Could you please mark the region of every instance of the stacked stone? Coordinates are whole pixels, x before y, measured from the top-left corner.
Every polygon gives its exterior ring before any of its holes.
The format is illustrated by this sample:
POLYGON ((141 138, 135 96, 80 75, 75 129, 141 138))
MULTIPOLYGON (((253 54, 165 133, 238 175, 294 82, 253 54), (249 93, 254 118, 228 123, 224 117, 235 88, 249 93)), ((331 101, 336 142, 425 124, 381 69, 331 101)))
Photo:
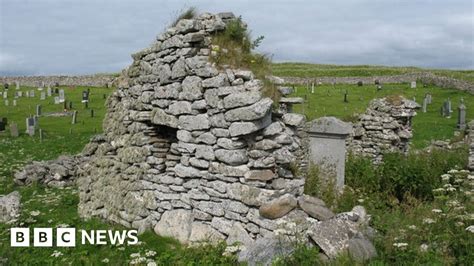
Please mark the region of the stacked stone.
POLYGON ((409 148, 409 142, 412 137, 411 119, 416 115, 416 110, 420 107, 416 102, 401 98, 396 100, 384 98, 382 99, 376 99, 371 101, 365 114, 361 115, 359 120, 354 126, 354 130, 352 135, 348 142, 348 149, 352 153, 370 157, 376 162, 382 161, 383 157, 383 153, 390 152, 401 152, 406 153, 409 148))
POLYGON ((221 69, 210 62, 212 34, 225 29, 227 23, 235 17, 230 13, 214 15, 206 13, 194 19, 183 19, 160 35, 150 47, 133 55, 134 63, 126 70, 127 75, 107 102, 108 112, 104 121, 104 141, 90 143, 85 150, 93 157, 82 167, 78 182, 80 193, 79 213, 84 217, 97 216, 130 227, 144 229, 153 227, 157 233, 174 237, 183 242, 203 240, 207 237, 248 242, 267 234, 277 226, 275 219, 285 215, 303 217, 309 217, 301 210, 297 210, 296 198, 303 193, 304 179, 294 176, 291 170, 298 167, 298 158, 304 158, 304 150, 301 145, 301 127, 305 121, 302 115, 288 113, 279 118, 272 116, 272 100, 262 96, 262 82, 256 79, 251 71, 226 67, 221 69), (265 209, 273 219, 267 219, 261 216, 261 206, 270 202, 274 208, 284 208, 272 214, 272 209, 265 209))
POLYGON ((469 150, 468 167, 469 170, 474 171, 474 120, 468 124, 468 130, 467 135, 468 133, 469 150))

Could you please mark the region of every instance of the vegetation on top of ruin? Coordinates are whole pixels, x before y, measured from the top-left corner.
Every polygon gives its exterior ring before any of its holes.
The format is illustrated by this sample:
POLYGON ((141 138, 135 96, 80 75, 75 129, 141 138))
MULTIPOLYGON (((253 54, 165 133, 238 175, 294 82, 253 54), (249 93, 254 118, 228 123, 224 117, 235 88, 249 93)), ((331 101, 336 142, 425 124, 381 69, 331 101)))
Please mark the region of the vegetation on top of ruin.
POLYGON ((179 21, 183 19, 192 19, 196 17, 197 15, 197 11, 196 7, 189 7, 189 8, 182 10, 176 15, 176 17, 171 24, 172 27, 176 26, 179 21))

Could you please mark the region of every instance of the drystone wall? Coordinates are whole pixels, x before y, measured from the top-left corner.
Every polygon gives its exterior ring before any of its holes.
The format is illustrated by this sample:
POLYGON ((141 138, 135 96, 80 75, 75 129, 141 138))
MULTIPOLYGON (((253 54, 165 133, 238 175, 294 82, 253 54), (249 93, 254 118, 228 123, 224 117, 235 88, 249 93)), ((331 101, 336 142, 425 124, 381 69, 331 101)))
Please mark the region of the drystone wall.
POLYGON ((399 75, 382 76, 360 77, 316 77, 312 78, 308 77, 282 77, 287 84, 299 84, 303 85, 320 82, 324 84, 330 84, 334 83, 339 84, 357 84, 360 80, 365 84, 373 84, 377 80, 382 83, 392 84, 393 83, 409 83, 413 81, 420 81, 425 84, 431 84, 443 88, 455 89, 468 92, 474 95, 474 84, 469 82, 448 77, 438 76, 429 72, 420 72, 418 73, 411 73, 399 75))
POLYGON ((474 171, 474 120, 472 120, 468 125, 468 129, 467 134, 469 146, 469 151, 468 168, 469 170, 474 171))
POLYGON ((228 13, 213 15, 205 13, 195 19, 183 20, 159 36, 152 46, 133 55, 134 62, 127 71, 128 78, 123 81, 107 102, 108 112, 104 121, 104 137, 88 144, 86 150, 91 159, 79 169, 78 185, 80 192, 79 212, 82 217, 98 217, 131 227, 142 229, 153 228, 159 235, 172 236, 183 242, 193 242, 207 238, 230 239, 248 242, 269 232, 277 227, 275 219, 289 213, 301 217, 302 210, 296 210, 296 198, 303 193, 304 180, 293 175, 291 170, 304 152, 301 146, 300 130, 305 121, 302 115, 287 113, 280 118, 272 115, 272 100, 262 96, 262 82, 254 78, 252 71, 230 68, 220 69, 210 63, 212 34, 225 29, 227 21, 235 17, 228 13), (258 209, 273 199, 279 199, 283 207, 274 206, 258 209))
POLYGON ((351 136, 348 140, 348 150, 354 154, 362 155, 371 158, 376 162, 380 162, 383 158, 383 152, 400 152, 407 153, 409 146, 409 142, 412 137, 411 119, 416 115, 416 110, 421 108, 416 102, 401 98, 383 98, 381 99, 375 99, 370 102, 365 114, 361 115, 359 121, 355 123, 353 132, 351 136))
POLYGON ((32 76, 0 77, 0 85, 6 84, 6 83, 13 87, 14 87, 17 81, 22 86, 40 87, 49 85, 53 87, 56 83, 62 86, 80 86, 103 87, 111 87, 115 84, 117 80, 117 76, 111 75, 86 75, 82 76, 32 76))

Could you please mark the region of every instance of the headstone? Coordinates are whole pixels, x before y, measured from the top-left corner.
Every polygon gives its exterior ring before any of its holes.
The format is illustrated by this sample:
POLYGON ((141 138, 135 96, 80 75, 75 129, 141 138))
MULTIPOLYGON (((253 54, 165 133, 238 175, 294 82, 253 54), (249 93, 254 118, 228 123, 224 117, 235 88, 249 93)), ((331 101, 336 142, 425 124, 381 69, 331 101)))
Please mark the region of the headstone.
POLYGON ((30 118, 26 118, 26 129, 27 127, 26 133, 31 136, 34 136, 35 132, 35 122, 33 117, 28 117, 30 118))
POLYGON ((46 93, 45 92, 41 92, 40 96, 40 100, 45 100, 46 98, 46 93))
POLYGON ((432 96, 429 92, 429 94, 427 94, 427 102, 428 104, 432 104, 432 96))
POLYGON ((428 100, 426 96, 425 97, 423 100, 422 107, 422 112, 425 113, 427 112, 427 104, 428 100))
POLYGON ((357 84, 359 87, 363 86, 363 82, 362 81, 358 81, 357 84))
POLYGON ((380 81, 377 79, 375 79, 374 84, 376 85, 380 85, 380 81))
POLYGON ((334 180, 326 180, 334 183, 338 191, 342 191, 344 184, 345 161, 346 151, 346 139, 353 131, 351 124, 342 121, 334 117, 323 117, 310 122, 308 133, 310 138, 309 149, 309 157, 312 164, 318 166, 321 177, 329 178, 334 180))
POLYGON ((23 97, 23 92, 21 91, 16 92, 18 93, 18 97, 23 97))
POLYGON ((466 128, 466 107, 464 104, 464 102, 462 98, 461 101, 459 108, 458 106, 458 121, 457 125, 458 129, 463 130, 467 129, 466 128))
POLYGON ((72 110, 73 108, 73 102, 71 101, 69 101, 69 109, 72 110))
POLYGON ((39 129, 39 137, 41 143, 43 139, 43 133, 42 129, 39 129))
POLYGON ((9 89, 9 84, 8 83, 4 83, 4 89, 7 90, 9 89))
POLYGON ((313 95, 314 93, 314 83, 312 83, 311 91, 313 95))
POLYGON ((13 100, 13 106, 17 106, 17 100, 13 100))
POLYGON ((416 81, 412 81, 410 85, 410 88, 415 89, 416 87, 416 81))
POLYGON ((19 135, 18 127, 16 123, 12 123, 10 126, 10 133, 12 137, 18 137, 19 135))
POLYGON ((35 97, 35 92, 36 91, 32 90, 30 92, 30 97, 33 98, 35 97))
POLYGON ((6 99, 8 98, 8 93, 9 92, 5 91, 3 93, 3 98, 6 99))
POLYGON ((72 120, 72 124, 76 124, 77 122, 77 113, 79 112, 75 111, 74 110, 72 120))
POLYGON ((348 94, 347 89, 344 94, 344 103, 348 103, 348 97, 347 99, 348 94))
POLYGON ((52 96, 52 91, 51 87, 48 86, 47 92, 47 96, 50 97, 52 96))
POLYGON ((82 94, 82 103, 85 103, 89 101, 89 91, 83 91, 82 94))
POLYGON ((5 101, 5 106, 9 106, 9 100, 7 98, 5 101))
POLYGON ((28 91, 25 92, 25 97, 29 98, 30 96, 30 92, 28 91))
POLYGON ((15 82, 16 86, 16 90, 19 90, 20 88, 20 83, 17 81, 15 82))
POLYGON ((60 100, 58 96, 55 96, 54 99, 54 104, 60 104, 60 100))
POLYGON ((3 119, 4 118, 0 118, 0 131, 5 131, 6 125, 6 124, 3 119))
POLYGON ((451 101, 447 100, 444 102, 443 109, 443 113, 444 111, 443 115, 444 117, 449 118, 451 117, 450 106, 450 102, 451 101))
POLYGON ((59 90, 59 99, 60 103, 64 103, 65 101, 65 93, 63 89, 59 90))
POLYGON ((94 109, 91 109, 90 112, 91 119, 92 118, 94 117, 94 109))
POLYGON ((451 101, 449 97, 448 96, 447 105, 447 106, 449 113, 452 113, 453 112, 452 107, 451 101))
POLYGON ((36 105, 36 116, 41 116, 42 114, 42 106, 40 105, 36 105))

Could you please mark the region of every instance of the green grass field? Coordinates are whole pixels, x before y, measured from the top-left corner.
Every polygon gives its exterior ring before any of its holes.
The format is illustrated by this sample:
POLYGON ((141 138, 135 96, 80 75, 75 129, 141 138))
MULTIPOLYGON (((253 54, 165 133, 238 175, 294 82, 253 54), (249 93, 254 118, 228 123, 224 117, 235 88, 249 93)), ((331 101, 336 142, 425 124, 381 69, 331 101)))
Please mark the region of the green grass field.
POLYGON ((380 98, 391 95, 401 95, 409 99, 415 98, 420 105, 426 93, 432 93, 432 104, 428 106, 426 114, 420 108, 413 120, 413 128, 414 132, 413 143, 413 147, 418 148, 422 148, 428 146, 431 140, 443 140, 452 138, 456 129, 458 115, 457 108, 462 97, 467 108, 467 122, 474 118, 474 95, 457 90, 443 89, 431 86, 425 87, 419 85, 416 89, 410 89, 410 84, 384 84, 382 91, 377 91, 374 85, 365 85, 361 87, 354 85, 336 84, 335 86, 329 85, 316 86, 314 94, 304 86, 297 86, 296 91, 292 96, 302 97, 306 99, 305 103, 300 105, 295 105, 294 111, 305 114, 309 120, 324 116, 334 116, 346 121, 353 121, 357 114, 364 113, 370 101, 375 98, 380 98), (448 97, 451 99, 453 111, 451 118, 443 118, 440 114, 440 109, 443 103, 448 97), (344 103, 344 94, 347 89, 348 95, 348 103, 344 103))
POLYGON ((367 77, 373 76, 396 75, 418 72, 431 72, 435 74, 472 82, 474 82, 474 70, 454 70, 432 69, 426 69, 414 67, 392 67, 384 66, 362 65, 338 65, 320 64, 298 63, 292 63, 274 63, 272 66, 273 74, 278 76, 297 77, 352 77, 356 76, 367 77))

